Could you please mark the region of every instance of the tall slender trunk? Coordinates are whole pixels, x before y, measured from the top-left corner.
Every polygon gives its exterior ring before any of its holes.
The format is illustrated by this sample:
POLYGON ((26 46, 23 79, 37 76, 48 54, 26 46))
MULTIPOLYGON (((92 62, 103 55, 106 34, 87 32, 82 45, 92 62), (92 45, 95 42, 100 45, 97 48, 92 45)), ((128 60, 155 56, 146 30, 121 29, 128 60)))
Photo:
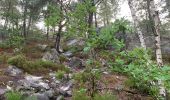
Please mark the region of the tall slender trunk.
MULTIPOLYGON (((88 28, 88 34, 92 33, 91 32, 91 30, 93 23, 93 18, 94 12, 90 11, 89 10, 88 22, 88 26, 89 30, 88 28)), ((95 0, 91 0, 91 7, 94 7, 95 6, 94 1, 95 0)))
POLYGON ((97 18, 97 14, 95 13, 94 12, 95 20, 95 25, 96 29, 98 26, 97 18))
POLYGON ((23 19, 24 17, 23 24, 23 35, 25 39, 26 37, 26 33, 27 35, 26 28, 26 19, 27 7, 27 0, 25 0, 24 4, 25 2, 24 7, 24 12, 23 19))
POLYGON ((169 13, 169 16, 168 16, 170 19, 170 0, 166 0, 166 7, 169 13))
POLYGON ((30 14, 28 21, 28 24, 26 32, 27 36, 29 33, 32 22, 32 18, 30 14))
POLYGON ((49 24, 47 27, 47 35, 46 33, 47 37, 47 41, 49 38, 49 24))
MULTIPOLYGON (((159 13, 156 9, 154 0, 150 0, 150 7, 151 15, 153 19, 154 22, 153 26, 154 24, 153 28, 154 27, 155 40, 156 50, 156 60, 159 67, 163 67, 163 63, 162 56, 161 47, 160 32, 160 22, 159 13)), ((161 79, 160 81, 159 79, 158 84, 160 89, 159 90, 160 96, 165 100, 166 100, 166 91, 164 87, 164 85, 161 79)))
POLYGON ((56 35, 56 39, 55 46, 57 52, 60 53, 60 45, 61 35, 62 29, 63 27, 61 23, 59 25, 58 31, 56 35))
POLYGON ((136 0, 128 0, 128 4, 131 11, 131 14, 134 21, 134 25, 139 38, 141 45, 144 49, 146 49, 146 45, 145 42, 142 31, 141 30, 139 26, 139 22, 137 16, 136 15, 136 11, 134 7, 136 6, 132 3, 137 2, 136 0))

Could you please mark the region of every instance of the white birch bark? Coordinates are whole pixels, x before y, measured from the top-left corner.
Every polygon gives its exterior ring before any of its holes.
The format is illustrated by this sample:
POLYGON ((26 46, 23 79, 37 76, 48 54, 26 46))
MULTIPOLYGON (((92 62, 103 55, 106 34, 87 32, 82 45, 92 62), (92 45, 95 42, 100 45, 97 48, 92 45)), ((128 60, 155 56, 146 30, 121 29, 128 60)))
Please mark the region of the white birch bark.
POLYGON ((139 26, 139 21, 136 15, 136 10, 137 9, 133 8, 137 6, 133 3, 138 2, 135 0, 128 0, 128 3, 131 13, 134 23, 134 25, 136 29, 136 31, 138 35, 141 45, 144 49, 146 49, 146 45, 145 42, 142 31, 141 30, 139 26))
MULTIPOLYGON (((155 40, 156 52, 156 59, 157 63, 159 66, 160 67, 164 66, 163 65, 162 55, 161 48, 160 32, 160 22, 159 13, 156 9, 154 0, 150 0, 150 7, 151 15, 154 21, 154 27, 155 31, 154 29, 155 33, 154 31, 155 36, 155 40)), ((165 99, 166 97, 166 91, 163 84, 161 80, 159 80, 158 84, 161 86, 159 88, 161 89, 159 91, 161 96, 165 99)))

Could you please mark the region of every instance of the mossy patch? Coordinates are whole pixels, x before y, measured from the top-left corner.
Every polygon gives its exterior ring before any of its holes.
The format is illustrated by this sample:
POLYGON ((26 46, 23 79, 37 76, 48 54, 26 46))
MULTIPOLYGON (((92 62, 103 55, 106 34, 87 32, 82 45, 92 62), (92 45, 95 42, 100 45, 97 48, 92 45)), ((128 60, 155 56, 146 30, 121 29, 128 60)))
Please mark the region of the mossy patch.
POLYGON ((65 66, 61 64, 56 64, 50 61, 36 60, 32 61, 27 59, 24 55, 18 55, 13 57, 12 57, 8 59, 8 64, 14 65, 18 67, 19 68, 23 69, 25 72, 32 73, 39 72, 47 70, 51 70, 50 69, 55 71, 56 69, 56 71, 59 70, 66 70, 65 66))

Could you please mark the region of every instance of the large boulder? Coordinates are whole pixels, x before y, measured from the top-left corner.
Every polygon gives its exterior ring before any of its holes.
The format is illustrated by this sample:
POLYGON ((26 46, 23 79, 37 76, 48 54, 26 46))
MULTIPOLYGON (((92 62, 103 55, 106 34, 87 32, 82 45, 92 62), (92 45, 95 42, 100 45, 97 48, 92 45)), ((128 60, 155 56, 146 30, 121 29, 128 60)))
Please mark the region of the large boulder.
POLYGON ((51 50, 45 53, 42 59, 42 60, 47 61, 51 61, 57 63, 61 62, 59 60, 59 53, 55 50, 57 49, 51 49, 51 50))
POLYGON ((23 74, 23 70, 20 69, 15 66, 12 65, 8 66, 8 67, 5 72, 6 75, 13 76, 19 76, 23 74))
POLYGON ((48 45, 43 44, 39 44, 37 45, 38 49, 39 49, 43 51, 45 51, 47 49, 48 45))
POLYGON ((0 88, 0 100, 4 100, 5 96, 4 96, 7 91, 7 89, 4 89, 0 88))
POLYGON ((51 89, 50 88, 48 84, 49 83, 44 82, 42 79, 42 77, 40 77, 28 75, 29 76, 25 76, 25 79, 21 80, 18 81, 17 90, 29 90, 44 91, 51 89))
POLYGON ((80 69, 84 67, 81 59, 76 57, 74 57, 70 59, 69 63, 69 67, 73 68, 77 68, 80 69))
POLYGON ((85 43, 86 42, 82 39, 73 39, 66 41, 62 46, 64 51, 72 51, 74 54, 74 52, 83 50, 85 43))

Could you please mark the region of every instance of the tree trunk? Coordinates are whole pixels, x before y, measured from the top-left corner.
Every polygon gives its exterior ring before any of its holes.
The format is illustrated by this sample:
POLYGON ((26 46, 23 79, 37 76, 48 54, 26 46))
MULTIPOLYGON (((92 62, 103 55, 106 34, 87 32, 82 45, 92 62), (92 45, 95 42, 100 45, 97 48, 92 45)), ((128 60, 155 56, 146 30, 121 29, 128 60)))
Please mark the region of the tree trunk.
POLYGON ((168 16, 170 19, 170 0, 166 0, 166 7, 169 13, 169 16, 168 16))
MULTIPOLYGON (((160 22, 159 13, 156 9, 154 0, 150 0, 150 5, 151 15, 154 21, 154 25, 153 23, 154 27, 155 31, 154 29, 155 34, 154 32, 155 36, 156 53, 156 60, 159 67, 163 67, 163 63, 162 56, 161 47, 160 32, 160 22)), ((164 87, 164 85, 160 79, 158 82, 159 86, 160 85, 159 89, 160 88, 159 92, 161 97, 163 97, 164 100, 166 100, 166 91, 164 87)))
POLYGON ((23 19, 24 17, 23 24, 23 35, 25 39, 26 37, 26 33, 27 35, 26 28, 26 19, 27 7, 27 0, 25 0, 24 4, 25 2, 24 7, 24 12, 23 19))
POLYGON ((63 26, 60 24, 62 23, 60 23, 57 34, 56 35, 56 40, 55 47, 57 52, 60 53, 60 42, 62 29, 63 26))
MULTIPOLYGON (((94 12, 90 11, 89 10, 88 22, 88 26, 89 30, 88 28, 88 34, 92 33, 91 32, 91 30, 93 23, 93 18, 94 12)), ((95 6, 94 1, 95 0, 91 0, 91 7, 94 7, 95 6)))
POLYGON ((47 35, 46 33, 47 37, 47 41, 49 38, 49 26, 47 26, 47 35))
POLYGON ((29 33, 32 22, 32 19, 31 14, 29 17, 28 24, 26 32, 27 36, 29 33))
POLYGON ((97 15, 98 14, 94 13, 95 19, 95 26, 97 29, 98 26, 97 19, 97 15))
POLYGON ((134 21, 134 25, 136 29, 136 31, 138 35, 141 45, 145 50, 146 48, 145 41, 143 35, 143 34, 139 26, 139 22, 136 15, 136 11, 134 7, 136 6, 132 3, 134 2, 138 2, 133 0, 128 0, 128 4, 131 11, 131 14, 134 21))

